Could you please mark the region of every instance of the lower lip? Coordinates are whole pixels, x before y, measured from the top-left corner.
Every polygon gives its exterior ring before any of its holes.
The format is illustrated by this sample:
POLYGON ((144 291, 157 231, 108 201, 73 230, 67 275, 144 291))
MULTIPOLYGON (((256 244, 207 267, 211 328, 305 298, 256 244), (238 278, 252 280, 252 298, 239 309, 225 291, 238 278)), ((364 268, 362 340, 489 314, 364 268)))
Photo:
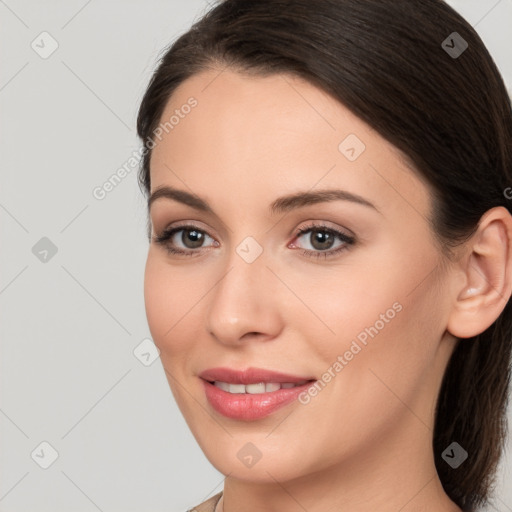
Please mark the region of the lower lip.
POLYGON ((301 393, 305 391, 317 381, 312 381, 297 387, 279 390, 272 392, 257 394, 235 394, 227 392, 217 387, 213 384, 203 379, 206 396, 209 402, 217 412, 229 418, 240 420, 252 421, 263 418, 271 414, 275 411, 295 401, 301 393))

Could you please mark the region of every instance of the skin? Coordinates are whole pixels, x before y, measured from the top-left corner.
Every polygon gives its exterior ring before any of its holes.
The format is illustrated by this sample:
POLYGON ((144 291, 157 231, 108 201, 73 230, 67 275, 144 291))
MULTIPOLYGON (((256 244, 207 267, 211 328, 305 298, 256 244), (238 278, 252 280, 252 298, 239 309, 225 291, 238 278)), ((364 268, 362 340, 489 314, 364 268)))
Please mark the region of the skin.
MULTIPOLYGON (((227 512, 298 511, 460 511, 444 492, 435 469, 432 445, 435 405, 444 371, 457 341, 456 336, 469 337, 486 329, 500 315, 512 291, 512 219, 503 207, 488 211, 476 234, 459 249, 453 262, 444 259, 427 222, 431 203, 430 190, 391 144, 330 96, 305 81, 285 75, 259 77, 212 69, 190 77, 172 95, 161 119, 167 119, 192 96, 199 102, 154 148, 151 163, 151 192, 166 184, 199 195, 211 205, 215 216, 166 198, 157 199, 149 209, 153 236, 180 222, 191 222, 208 235, 199 249, 179 232, 173 239, 175 248, 197 252, 190 257, 170 254, 161 245, 150 243, 145 272, 145 303, 149 326, 174 396, 193 435, 211 463, 226 476, 220 510, 227 512), (242 369, 252 366, 320 379, 359 334, 374 323, 397 302, 403 307, 306 406, 295 402, 262 419, 252 422, 229 419, 217 413, 208 403, 198 373, 210 367, 224 366, 242 369), (360 195, 375 205, 376 210, 347 200, 311 204, 284 214, 271 215, 267 208, 275 198, 294 192, 338 188, 360 195), (295 237, 296 230, 313 222, 356 235, 356 243, 330 258, 305 256, 302 249, 319 253, 311 232, 295 237), (337 148, 349 134, 355 134, 367 147, 352 163, 337 148), (264 252, 250 265, 235 250, 248 235, 254 237, 264 252), (257 463, 248 469, 236 455, 250 441, 263 455, 257 463)), ((333 250, 344 243, 335 238, 333 250)))

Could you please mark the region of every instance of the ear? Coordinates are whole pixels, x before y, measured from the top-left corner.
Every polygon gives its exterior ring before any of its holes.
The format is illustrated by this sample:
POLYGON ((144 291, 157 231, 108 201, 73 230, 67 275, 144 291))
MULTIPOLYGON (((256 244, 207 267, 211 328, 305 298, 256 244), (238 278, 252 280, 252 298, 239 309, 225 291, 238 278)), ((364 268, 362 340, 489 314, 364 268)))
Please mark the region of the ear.
POLYGON ((469 338, 480 334, 493 324, 505 307, 512 294, 512 216, 506 208, 500 206, 488 210, 480 220, 478 228, 474 235, 465 243, 467 250, 459 262, 463 275, 462 284, 455 290, 456 296, 448 321, 447 330, 453 335, 459 338, 469 338))

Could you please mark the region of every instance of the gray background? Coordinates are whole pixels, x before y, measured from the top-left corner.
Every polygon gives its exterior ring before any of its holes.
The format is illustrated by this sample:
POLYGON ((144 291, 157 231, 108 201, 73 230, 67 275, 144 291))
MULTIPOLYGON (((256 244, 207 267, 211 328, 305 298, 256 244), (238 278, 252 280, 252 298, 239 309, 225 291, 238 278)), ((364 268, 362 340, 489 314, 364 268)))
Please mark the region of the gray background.
MULTIPOLYGON (((1 220, 0 301, 1 312, 0 512, 110 511, 182 511, 222 489, 223 476, 212 467, 198 447, 174 401, 159 359, 151 364, 135 350, 150 335, 144 311, 143 276, 147 248, 145 203, 136 183, 136 167, 102 200, 94 199, 93 189, 101 185, 140 148, 134 127, 138 105, 160 52, 209 7, 205 1, 111 1, 104 0, 32 1, 0 0, 0 47, 1 163, 0 216, 1 220), (34 40, 39 52, 51 50, 52 40, 41 32, 47 31, 59 47, 46 59, 30 47, 34 40), (51 463, 51 452, 44 440, 58 452, 58 458, 45 470, 39 465, 51 463), (41 262, 49 243, 48 238, 58 251, 41 262)), ((512 0, 451 0, 451 4, 475 26, 494 57, 510 89, 512 82, 512 0)), ((499 472, 495 510, 512 511, 512 466, 509 437, 506 458, 499 472)))

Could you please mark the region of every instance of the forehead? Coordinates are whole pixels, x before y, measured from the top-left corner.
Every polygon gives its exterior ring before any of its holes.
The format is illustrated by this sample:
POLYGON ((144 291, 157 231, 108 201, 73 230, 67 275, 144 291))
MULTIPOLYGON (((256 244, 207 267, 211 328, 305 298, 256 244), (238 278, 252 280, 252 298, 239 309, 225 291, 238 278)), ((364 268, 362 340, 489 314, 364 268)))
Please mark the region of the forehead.
POLYGON ((211 190, 228 195, 244 194, 247 201, 276 197, 284 191, 290 192, 312 188, 341 187, 370 198, 380 208, 399 211, 412 208, 427 215, 429 207, 429 191, 425 183, 408 165, 401 152, 333 97, 306 81, 289 75, 251 76, 230 70, 208 70, 195 75, 182 83, 171 96, 160 119, 160 137, 156 138, 151 160, 151 190, 163 185, 186 186, 196 193, 209 196, 211 190))

